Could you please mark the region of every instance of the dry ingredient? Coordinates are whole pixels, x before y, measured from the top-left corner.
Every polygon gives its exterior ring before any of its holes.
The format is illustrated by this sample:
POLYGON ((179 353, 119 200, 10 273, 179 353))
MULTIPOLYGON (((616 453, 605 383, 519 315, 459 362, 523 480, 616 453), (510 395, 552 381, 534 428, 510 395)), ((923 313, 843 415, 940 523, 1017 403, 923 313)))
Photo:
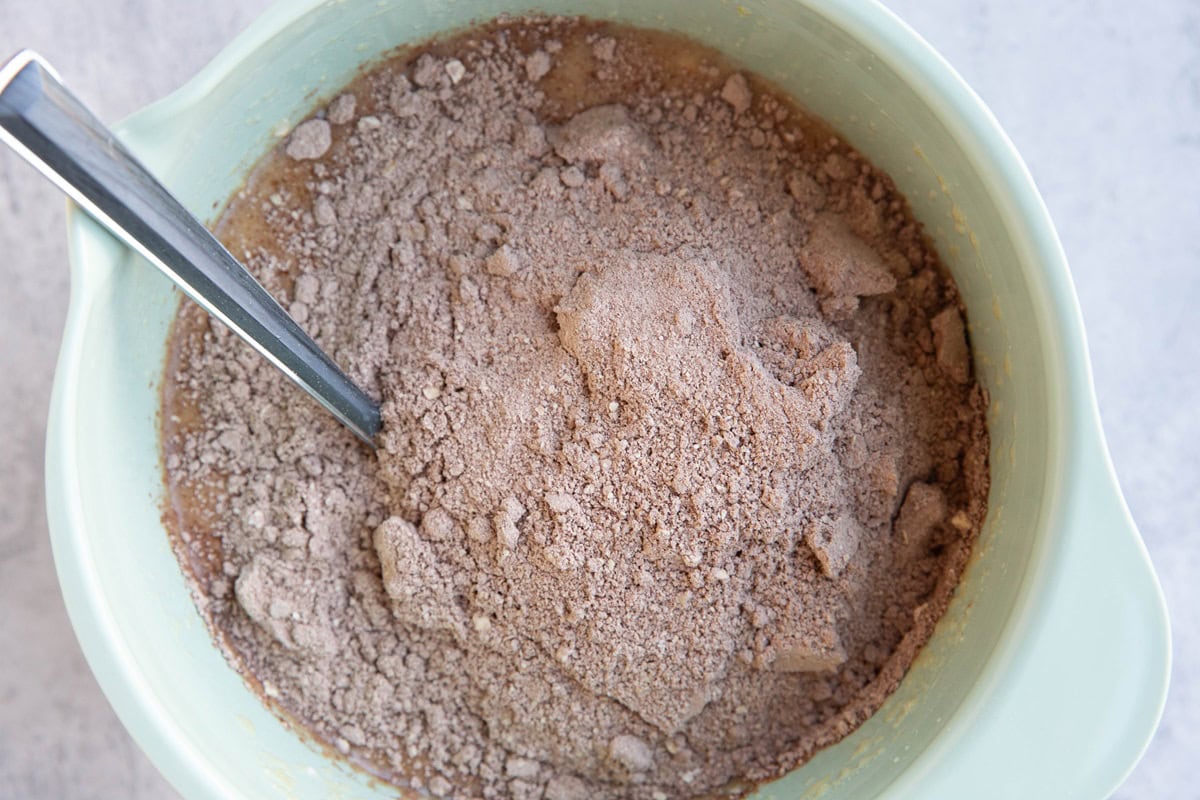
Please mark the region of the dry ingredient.
POLYGON ((507 21, 386 63, 297 127, 226 212, 222 231, 233 249, 353 377, 384 402, 385 426, 377 459, 224 329, 182 306, 165 389, 164 444, 180 554, 193 568, 197 598, 231 654, 278 706, 343 754, 396 781, 424 787, 437 797, 661 798, 737 792, 788 769, 859 725, 895 687, 946 606, 984 513, 988 482, 983 394, 972 378, 961 303, 890 179, 785 99, 697 45, 659 34, 561 18, 507 21))

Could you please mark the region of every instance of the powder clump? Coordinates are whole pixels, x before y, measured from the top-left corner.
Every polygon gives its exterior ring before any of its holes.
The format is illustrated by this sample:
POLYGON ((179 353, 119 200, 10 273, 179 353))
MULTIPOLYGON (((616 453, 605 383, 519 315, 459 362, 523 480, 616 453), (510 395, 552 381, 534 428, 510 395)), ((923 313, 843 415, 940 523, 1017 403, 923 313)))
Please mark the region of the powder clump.
POLYGON ((288 140, 286 147, 286 152, 289 157, 298 160, 312 160, 320 158, 330 149, 332 139, 329 122, 322 119, 311 119, 298 126, 292 133, 288 140))

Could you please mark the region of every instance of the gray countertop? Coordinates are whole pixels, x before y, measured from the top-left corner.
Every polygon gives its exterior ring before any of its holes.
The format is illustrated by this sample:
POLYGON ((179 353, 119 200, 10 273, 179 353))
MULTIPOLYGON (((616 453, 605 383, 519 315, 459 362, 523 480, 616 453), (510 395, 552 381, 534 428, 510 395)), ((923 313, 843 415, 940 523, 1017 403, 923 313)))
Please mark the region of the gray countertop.
MULTIPOLYGON (((1104 0, 1050 3, 1034 0, 889 0, 888 4, 936 46, 990 105, 1021 151, 1044 194, 1068 253, 1088 331, 1101 410, 1117 472, 1163 583, 1172 613, 1175 657, 1171 694, 1161 728, 1140 765, 1115 796, 1126 800, 1194 796, 1200 740, 1200 535, 1200 345, 1192 303, 1200 305, 1200 5, 1191 0, 1138 3, 1104 0)), ((6 150, 0 152, 0 449, 0 798, 171 798, 175 795, 126 734, 91 677, 73 637, 55 581, 46 527, 42 480, 45 416, 68 291, 62 198, 27 166, 6 150)), ((0 58, 24 46, 38 49, 106 120, 115 120, 179 86, 268 4, 263 0, 161 3, 150 0, 96 0, 49 4, 0 0, 0 58)))

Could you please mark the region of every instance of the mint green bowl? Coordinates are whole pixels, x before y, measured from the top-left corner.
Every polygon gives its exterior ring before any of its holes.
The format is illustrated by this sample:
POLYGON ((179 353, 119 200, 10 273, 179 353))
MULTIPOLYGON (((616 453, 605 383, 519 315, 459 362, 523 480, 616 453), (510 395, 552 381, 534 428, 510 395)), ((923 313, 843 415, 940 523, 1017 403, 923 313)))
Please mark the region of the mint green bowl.
MULTIPOLYGON (((857 732, 759 793, 761 798, 1105 798, 1138 760, 1160 717, 1169 673, 1168 620, 1156 578, 1116 483, 1100 428, 1081 320, 1063 252, 1029 174, 989 111, 930 47, 883 7, 865 0, 636 2, 556 0, 538 6, 543 11, 586 14, 681 32, 716 47, 790 91, 893 176, 934 238, 968 305, 977 370, 991 394, 992 484, 988 521, 949 612, 895 695, 857 732)), ((73 208, 69 216, 73 294, 54 389, 47 447, 48 505, 55 558, 65 601, 86 657, 120 718, 163 773, 188 798, 383 798, 396 794, 306 742, 267 711, 215 648, 188 591, 160 519, 161 486, 156 418, 165 340, 180 298, 166 281, 73 208)), ((393 47, 506 11, 529 10, 522 2, 384 0, 300 1, 276 5, 180 91, 122 123, 120 137, 195 211, 210 218, 264 152, 314 105, 393 47)))

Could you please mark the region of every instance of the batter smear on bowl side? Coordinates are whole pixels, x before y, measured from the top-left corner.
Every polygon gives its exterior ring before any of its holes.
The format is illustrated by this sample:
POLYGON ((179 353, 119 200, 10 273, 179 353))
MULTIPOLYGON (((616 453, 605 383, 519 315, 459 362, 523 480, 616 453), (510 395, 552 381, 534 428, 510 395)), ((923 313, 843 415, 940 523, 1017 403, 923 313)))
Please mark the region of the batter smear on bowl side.
POLYGON ((954 286, 890 178, 770 86, 709 50, 676 37, 573 19, 510 19, 398 56, 362 77, 285 138, 232 200, 219 225, 222 238, 350 375, 383 403, 385 426, 374 454, 232 335, 188 304, 181 306, 165 380, 163 438, 171 523, 199 603, 231 659, 278 709, 349 758, 393 782, 427 788, 435 796, 568 800, 735 795, 794 767, 860 725, 897 685, 947 605, 984 515, 988 484, 985 395, 973 378, 963 309, 954 286))

